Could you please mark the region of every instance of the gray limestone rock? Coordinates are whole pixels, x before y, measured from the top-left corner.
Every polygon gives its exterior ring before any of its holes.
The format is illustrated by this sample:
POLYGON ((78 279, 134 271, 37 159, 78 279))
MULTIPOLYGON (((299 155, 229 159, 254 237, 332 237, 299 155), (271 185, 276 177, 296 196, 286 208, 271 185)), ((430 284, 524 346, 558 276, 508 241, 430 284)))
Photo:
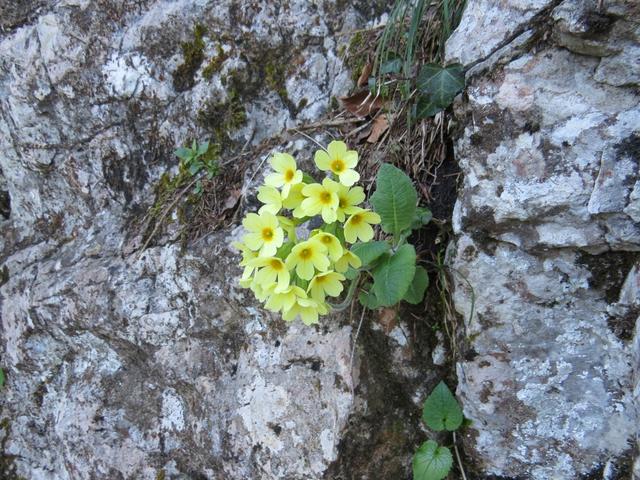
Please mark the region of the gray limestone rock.
POLYGON ((640 313, 638 271, 640 264, 640 224, 638 217, 640 105, 635 57, 638 46, 636 33, 640 15, 635 2, 605 1, 601 10, 595 2, 530 2, 523 12, 497 2, 470 1, 459 28, 446 45, 448 59, 472 65, 481 58, 486 69, 468 73, 467 95, 455 107, 462 129, 454 148, 464 176, 453 219, 456 238, 449 247, 450 259, 456 272, 454 304, 465 321, 468 354, 458 364, 458 394, 472 423, 465 436, 466 451, 479 473, 522 479, 630 478, 638 427, 636 412, 638 359, 636 322, 640 313), (491 43, 492 31, 481 28, 476 12, 483 11, 483 23, 501 22, 510 33, 528 29, 537 41, 525 45, 515 37, 503 44, 491 43))
MULTIPOLYGON (((394 477, 406 475, 413 446, 420 431, 413 415, 432 371, 428 359, 409 362, 410 348, 385 332, 362 328, 363 345, 352 360, 353 325, 343 316, 328 317, 319 329, 287 323, 263 310, 253 297, 237 286, 239 254, 228 246, 241 233, 235 228, 222 229, 182 248, 163 235, 141 254, 139 222, 154 200, 154 186, 164 172, 175 172, 174 148, 188 141, 213 137, 239 149, 281 134, 282 130, 319 117, 328 108, 331 98, 350 89, 350 75, 338 55, 338 47, 348 41, 346 33, 364 26, 385 8, 385 4, 317 2, 252 2, 191 0, 2 2, 0 42, 0 310, 2 329, 2 367, 8 377, 0 401, 0 477, 31 479, 303 479, 342 475, 365 477, 384 470, 394 477), (246 114, 230 128, 219 132, 220 107, 236 99, 246 114), (355 417, 376 425, 376 433, 364 438, 347 421, 355 417), (188 50, 197 43, 197 24, 205 28, 201 53, 188 50), (348 436, 354 451, 347 460, 341 452, 348 436), (380 448, 376 462, 368 460, 368 449, 380 448), (381 418, 384 406, 392 414, 381 418)), ((242 191, 250 195, 265 172, 266 153, 249 161, 242 191)), ((300 138, 270 142, 309 161, 316 147, 300 138)))

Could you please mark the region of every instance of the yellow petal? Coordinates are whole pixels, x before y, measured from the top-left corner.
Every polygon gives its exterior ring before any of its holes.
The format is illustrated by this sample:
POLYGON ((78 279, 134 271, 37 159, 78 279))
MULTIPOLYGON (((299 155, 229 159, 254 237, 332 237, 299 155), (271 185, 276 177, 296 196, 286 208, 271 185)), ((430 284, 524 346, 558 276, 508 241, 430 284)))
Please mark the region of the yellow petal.
POLYGON ((315 154, 314 159, 316 165, 320 170, 325 171, 329 170, 330 166, 330 159, 329 155, 326 151, 322 150, 318 150, 315 154))
POLYGON ((337 141, 333 140, 335 141, 330 142, 327 148, 330 157, 334 159, 339 158, 344 160, 344 157, 347 152, 347 147, 345 143, 341 141, 337 141))
POLYGON ((262 223, 259 216, 254 213, 250 213, 243 219, 242 223, 245 228, 250 231, 259 231, 262 227, 262 223))
POLYGON ((339 175, 340 182, 346 186, 351 186, 359 180, 361 176, 354 170, 348 169, 339 175))

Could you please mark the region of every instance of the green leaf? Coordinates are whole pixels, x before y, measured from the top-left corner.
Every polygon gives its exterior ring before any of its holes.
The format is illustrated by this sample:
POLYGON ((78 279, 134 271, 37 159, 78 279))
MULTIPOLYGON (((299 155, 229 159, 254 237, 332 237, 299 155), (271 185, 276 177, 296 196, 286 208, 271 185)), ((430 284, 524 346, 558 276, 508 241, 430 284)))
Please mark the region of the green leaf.
POLYGON ((453 64, 445 67, 431 63, 422 66, 417 79, 417 87, 420 92, 428 96, 429 100, 435 107, 446 108, 451 104, 456 94, 464 88, 465 82, 464 70, 462 65, 458 64, 453 64))
POLYGON ((446 430, 453 431, 459 428, 463 421, 463 416, 462 411, 456 399, 444 382, 440 382, 428 397, 424 404, 422 418, 426 425, 436 431, 446 430))
POLYGON ((411 304, 419 304, 423 300, 425 291, 429 283, 429 278, 426 270, 423 267, 419 266, 416 268, 413 280, 403 298, 406 301, 411 304))
POLYGON ((422 207, 417 207, 414 219, 411 228, 415 230, 429 223, 433 217, 432 213, 429 209, 422 207))
POLYGON ((353 253, 359 257, 363 266, 369 265, 376 260, 383 254, 388 252, 390 247, 388 243, 383 241, 372 241, 364 243, 357 243, 352 246, 351 251, 353 253))
POLYGON ((423 443, 413 456, 413 476, 414 480, 442 480, 447 476, 453 464, 453 459, 450 450, 446 447, 439 446, 435 441, 431 440, 423 443))
POLYGON ((177 157, 185 161, 191 158, 192 154, 192 152, 190 149, 181 147, 182 148, 179 148, 174 152, 177 157))
POLYGON ((399 73, 402 66, 402 59, 398 57, 388 60, 381 65, 380 70, 381 75, 392 73, 399 73))
POLYGON ((365 291, 361 291, 358 297, 359 301, 360 301, 361 305, 372 310, 374 310, 380 307, 379 301, 375 295, 372 291, 367 292, 365 291))
POLYGON ((5 382, 5 377, 4 370, 0 368, 0 388, 4 386, 5 382))
POLYGON ((420 95, 416 103, 413 108, 413 117, 418 120, 430 117, 445 109, 434 104, 431 99, 429 95, 420 95))
POLYGON ((193 176, 197 174, 203 166, 203 163, 199 161, 193 161, 189 166, 189 173, 193 176))
POLYGON ((358 275, 358 270, 354 269, 353 267, 349 267, 345 273, 344 271, 344 275, 347 280, 354 280, 358 275))
POLYGON ((295 242, 289 241, 285 242, 280 248, 279 247, 276 253, 276 257, 277 257, 283 260, 288 256, 292 249, 295 245, 295 242))
POLYGON ((376 212, 380 215, 382 229, 387 233, 392 233, 397 239, 403 230, 411 226, 415 214, 417 199, 417 193, 409 177, 399 169, 389 164, 383 164, 378 173, 376 181, 376 190, 370 200, 376 212))
POLYGON ((392 255, 382 259, 378 265, 372 272, 374 278, 373 291, 378 299, 381 306, 392 306, 399 302, 405 295, 414 277, 416 256, 414 247, 410 244, 404 244, 392 255))
POLYGON ((209 147, 209 143, 208 141, 199 145, 197 152, 198 155, 202 155, 207 152, 207 151, 209 147))

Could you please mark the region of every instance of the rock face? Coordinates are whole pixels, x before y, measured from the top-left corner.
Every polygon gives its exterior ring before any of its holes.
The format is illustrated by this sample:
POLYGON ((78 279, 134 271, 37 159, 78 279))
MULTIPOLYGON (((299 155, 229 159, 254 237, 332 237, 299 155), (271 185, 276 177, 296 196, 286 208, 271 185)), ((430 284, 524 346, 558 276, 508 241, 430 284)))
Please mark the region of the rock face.
MULTIPOLYGON (((248 294, 236 286, 239 256, 228 245, 241 232, 223 229, 189 245, 185 252, 164 238, 140 254, 135 224, 153 202, 155 185, 163 172, 175 168, 174 148, 194 138, 214 138, 226 147, 251 145, 325 112, 332 96, 347 92, 351 78, 336 53, 350 33, 381 13, 370 4, 299 1, 288 2, 122 1, 57 0, 52 2, 2 0, 0 47, 0 304, 2 324, 2 367, 8 378, 2 393, 0 477, 10 479, 295 479, 322 478, 331 467, 331 478, 366 478, 381 471, 396 479, 406 476, 418 426, 411 398, 433 369, 408 365, 403 329, 396 326, 394 338, 365 328, 361 337, 377 348, 376 354, 351 361, 352 325, 343 317, 329 318, 319 330, 285 323, 262 310, 248 294), (350 444, 352 458, 341 459, 339 446, 349 431, 347 420, 354 412, 363 419, 389 408, 390 420, 371 417, 377 432, 350 444), (399 364, 414 384, 400 376, 375 382, 373 367, 378 364, 387 369, 399 364), (377 462, 369 461, 367 447, 379 442, 377 462), (376 408, 367 392, 379 392, 376 408)), ((250 162, 242 191, 247 192, 264 173, 264 155, 250 162)), ((315 148, 299 140, 278 146, 309 161, 315 148)))
POLYGON ((466 322, 467 356, 458 363, 458 394, 473 424, 465 438, 465 449, 476 469, 485 474, 517 479, 625 479, 640 476, 640 463, 633 467, 637 427, 638 334, 635 326, 640 312, 640 194, 640 81, 640 9, 636 1, 573 1, 501 2, 470 0, 460 25, 447 44, 447 59, 464 63, 468 67, 466 95, 457 102, 456 111, 462 130, 454 149, 465 178, 454 213, 455 240, 450 246, 450 257, 456 272, 455 305, 466 322))

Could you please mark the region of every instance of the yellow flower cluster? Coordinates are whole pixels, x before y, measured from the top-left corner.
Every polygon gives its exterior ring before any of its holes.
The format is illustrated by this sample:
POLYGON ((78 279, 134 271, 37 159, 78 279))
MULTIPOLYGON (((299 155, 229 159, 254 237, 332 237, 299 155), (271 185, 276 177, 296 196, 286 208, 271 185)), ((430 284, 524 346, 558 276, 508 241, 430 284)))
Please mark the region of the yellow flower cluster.
POLYGON ((361 178, 355 170, 358 160, 358 152, 348 149, 344 142, 332 141, 325 150, 316 151, 314 159, 317 167, 329 175, 318 184, 298 169, 294 157, 284 153, 276 153, 269 159, 274 172, 265 177, 265 185, 258 188, 258 200, 263 204, 257 213, 249 213, 242 222, 246 232, 242 241, 234 244, 242 253, 240 265, 245 268, 240 281, 242 287, 251 289, 255 295, 269 310, 282 313, 284 319, 290 321, 299 316, 307 326, 318 322, 318 316, 327 314, 331 308, 326 301, 327 297, 339 297, 344 288, 345 274, 349 267, 360 268, 361 260, 348 249, 348 244, 371 241, 374 234, 372 225, 380 223, 379 215, 360 206, 365 199, 363 187, 353 185, 361 178), (307 239, 298 239, 297 228, 317 216, 322 217, 322 226, 312 230, 307 239))

